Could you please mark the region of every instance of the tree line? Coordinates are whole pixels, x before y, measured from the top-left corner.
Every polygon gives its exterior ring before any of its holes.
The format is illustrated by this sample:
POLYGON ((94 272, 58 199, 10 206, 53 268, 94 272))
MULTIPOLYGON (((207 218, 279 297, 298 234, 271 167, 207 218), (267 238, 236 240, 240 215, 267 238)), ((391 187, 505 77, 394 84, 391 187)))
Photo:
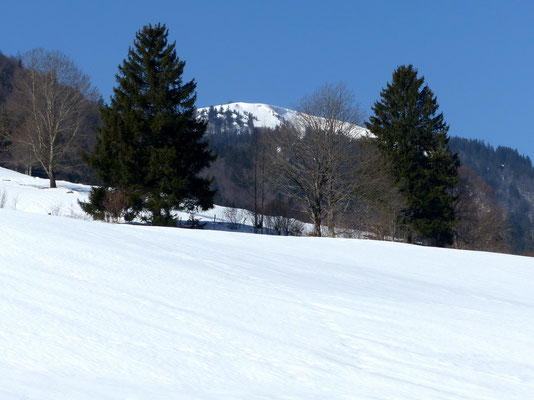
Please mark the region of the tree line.
POLYGON ((178 57, 174 43, 169 43, 166 25, 146 25, 139 31, 116 76, 117 83, 109 105, 102 102, 86 76, 62 53, 33 50, 15 60, 0 56, 0 127, 8 161, 28 170, 36 166, 50 178, 50 187, 55 187, 56 172, 82 158, 98 182, 83 209, 97 219, 119 220, 139 218, 155 225, 175 225, 175 211, 212 207, 215 201, 250 209, 256 231, 262 232, 266 216, 279 215, 307 220, 313 224, 315 236, 355 235, 364 232, 366 236, 431 245, 506 251, 507 222, 488 188, 473 170, 460 166, 459 156, 450 149, 447 125, 434 94, 412 65, 398 66, 374 105, 370 119, 364 121, 353 93, 343 84, 325 85, 301 100, 297 119, 271 130, 254 128, 253 116, 235 116, 228 109, 222 120, 212 107, 206 112, 210 125, 196 114, 196 81, 183 82, 185 62, 178 57))

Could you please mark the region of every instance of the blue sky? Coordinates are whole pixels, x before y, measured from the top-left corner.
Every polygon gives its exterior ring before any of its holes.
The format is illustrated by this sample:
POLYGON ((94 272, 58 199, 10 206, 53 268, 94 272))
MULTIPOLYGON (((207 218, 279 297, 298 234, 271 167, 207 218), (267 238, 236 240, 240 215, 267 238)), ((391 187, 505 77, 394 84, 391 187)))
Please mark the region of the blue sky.
POLYGON ((291 107, 304 95, 326 82, 344 82, 355 92, 358 101, 367 114, 398 65, 413 64, 437 96, 440 108, 451 127, 450 135, 482 139, 495 146, 509 146, 534 159, 534 22, 534 1, 379 1, 190 1, 75 1, 23 1, 3 3, 0 19, 0 51, 10 56, 37 47, 60 50, 69 55, 82 70, 88 74, 107 101, 112 92, 117 67, 125 57, 137 30, 147 23, 165 22, 177 44, 178 55, 187 62, 185 76, 197 80, 198 106, 206 106, 235 101, 258 102, 291 107))

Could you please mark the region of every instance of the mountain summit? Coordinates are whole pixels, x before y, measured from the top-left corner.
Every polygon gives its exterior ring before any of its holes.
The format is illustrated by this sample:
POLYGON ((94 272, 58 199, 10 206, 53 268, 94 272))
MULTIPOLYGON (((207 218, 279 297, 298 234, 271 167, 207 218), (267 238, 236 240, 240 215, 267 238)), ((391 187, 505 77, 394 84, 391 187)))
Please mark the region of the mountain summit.
MULTIPOLYGON (((282 107, 258 103, 235 102, 223 105, 219 105, 201 108, 197 110, 199 116, 209 122, 208 133, 216 133, 220 132, 227 133, 249 133, 255 128, 266 128, 273 129, 284 123, 296 121, 299 115, 298 111, 293 110, 282 107)), ((368 130, 360 126, 356 126, 354 132, 355 137, 366 136, 370 133, 368 130)))
POLYGON ((299 114, 296 111, 281 107, 258 103, 252 103, 236 102, 223 105, 219 105, 202 108, 197 110, 200 117, 208 119, 210 122, 215 118, 233 119, 236 127, 243 125, 250 126, 250 122, 253 121, 253 126, 257 128, 268 128, 273 129, 285 122, 290 122, 295 120, 299 114))

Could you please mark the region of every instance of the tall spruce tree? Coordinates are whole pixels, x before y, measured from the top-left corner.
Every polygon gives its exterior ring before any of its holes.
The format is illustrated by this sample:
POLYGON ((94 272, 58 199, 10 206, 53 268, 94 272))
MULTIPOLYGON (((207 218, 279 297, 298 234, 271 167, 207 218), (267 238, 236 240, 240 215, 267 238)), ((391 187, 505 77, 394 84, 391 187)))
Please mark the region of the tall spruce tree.
POLYGON ((213 206, 214 191, 210 189, 212 181, 198 176, 200 171, 209 166, 215 157, 209 150, 205 139, 206 123, 195 118, 196 84, 194 80, 184 83, 182 77, 185 63, 176 56, 175 43, 168 44, 168 31, 164 25, 146 26, 136 34, 134 43, 116 76, 117 83, 110 104, 102 107, 101 114, 102 124, 94 151, 86 156, 86 160, 102 183, 102 187, 93 189, 89 202, 81 206, 96 218, 103 218, 110 209, 120 207, 125 213, 125 218, 130 221, 142 211, 147 221, 155 225, 174 225, 173 211, 179 209, 192 209, 197 206, 207 209, 213 206))
POLYGON ((394 72, 392 82, 387 84, 380 94, 381 99, 375 103, 372 109, 374 114, 365 125, 376 137, 379 147, 389 160, 392 167, 392 173, 406 198, 408 206, 404 213, 404 221, 408 230, 408 240, 412 241, 414 235, 431 244, 441 246, 451 244, 453 238, 452 229, 455 223, 453 188, 457 182, 459 161, 458 156, 450 152, 447 134, 449 127, 445 122, 442 113, 438 113, 437 99, 427 85, 423 86, 425 78, 417 76, 417 70, 411 65, 398 67, 394 72))

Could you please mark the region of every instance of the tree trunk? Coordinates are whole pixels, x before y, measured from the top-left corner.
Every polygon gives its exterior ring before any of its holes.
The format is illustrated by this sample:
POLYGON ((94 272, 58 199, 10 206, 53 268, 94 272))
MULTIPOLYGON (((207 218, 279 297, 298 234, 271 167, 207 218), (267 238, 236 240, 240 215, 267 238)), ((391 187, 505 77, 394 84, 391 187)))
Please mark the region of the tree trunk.
POLYGON ((314 227, 314 236, 319 237, 321 237, 321 219, 319 216, 315 216, 315 214, 312 219, 313 219, 314 227))
POLYGON ((335 236, 335 232, 334 213, 332 207, 330 207, 328 211, 327 218, 328 232, 328 236, 332 238, 336 237, 335 236))
POLYGON ((54 170, 51 167, 49 171, 50 187, 51 188, 57 188, 56 183, 56 179, 54 170))

